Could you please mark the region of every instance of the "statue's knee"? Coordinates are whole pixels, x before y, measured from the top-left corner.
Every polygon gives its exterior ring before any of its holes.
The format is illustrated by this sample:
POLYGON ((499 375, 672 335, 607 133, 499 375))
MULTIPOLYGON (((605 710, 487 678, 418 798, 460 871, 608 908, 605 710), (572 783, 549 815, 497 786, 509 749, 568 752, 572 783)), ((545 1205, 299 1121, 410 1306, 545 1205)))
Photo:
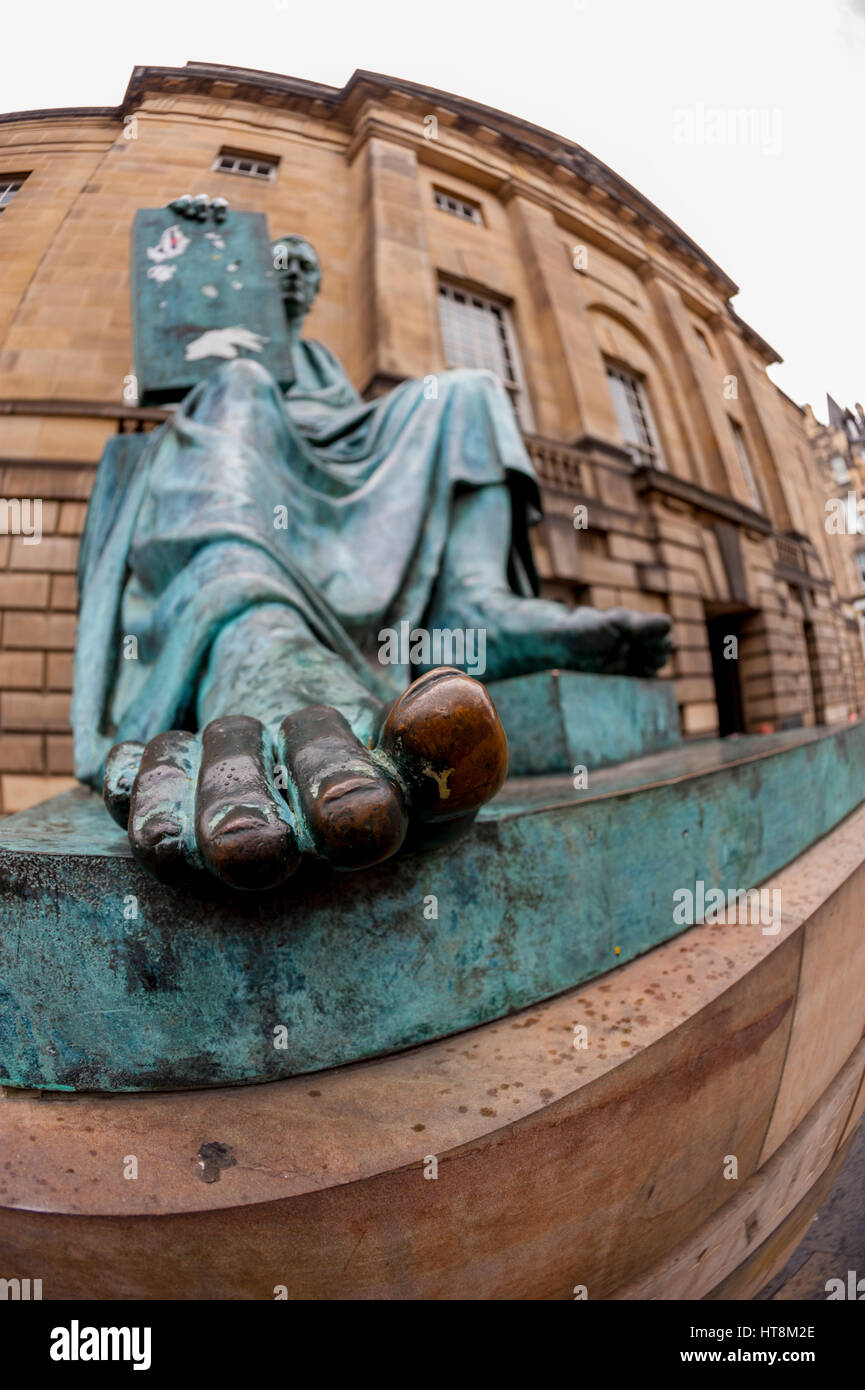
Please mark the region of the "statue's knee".
POLYGON ((210 380, 218 384, 222 392, 248 393, 252 389, 256 390, 271 389, 274 385, 273 379, 265 367, 255 360, 240 357, 223 362, 213 373, 210 380))
POLYGON ((500 381, 494 372, 485 368, 456 368, 441 374, 440 379, 446 383, 448 389, 462 394, 478 396, 491 392, 497 392, 502 389, 500 381))

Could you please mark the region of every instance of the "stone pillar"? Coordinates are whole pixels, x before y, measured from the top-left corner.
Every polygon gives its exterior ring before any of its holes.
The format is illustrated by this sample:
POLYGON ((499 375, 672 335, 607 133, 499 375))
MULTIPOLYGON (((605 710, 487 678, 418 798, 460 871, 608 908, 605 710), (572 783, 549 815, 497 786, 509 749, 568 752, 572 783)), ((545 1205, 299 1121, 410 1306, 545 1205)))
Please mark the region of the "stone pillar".
POLYGON ((508 207, 518 251, 524 264, 544 344, 549 378, 560 419, 551 426, 558 438, 574 444, 589 435, 619 446, 623 444, 607 381, 604 363, 594 336, 580 279, 569 265, 561 232, 551 211, 528 198, 518 185, 510 184, 501 194, 508 207))
POLYGON ((786 436, 783 427, 777 431, 773 421, 763 420, 764 413, 751 383, 750 370, 742 342, 726 315, 719 315, 711 322, 715 338, 723 355, 727 372, 736 378, 736 400, 756 454, 754 462, 759 472, 758 485, 761 480, 769 516, 779 530, 802 529, 797 523, 801 511, 795 503, 791 506, 782 482, 784 470, 779 459, 773 439, 782 439, 786 436))
POLYGON ((357 233, 350 257, 353 297, 356 382, 363 393, 371 397, 407 379, 444 369, 433 272, 427 242, 416 151, 410 146, 372 135, 357 149, 352 171, 357 233))
POLYGON ((665 340, 675 378, 674 398, 680 398, 686 416, 697 482, 709 491, 725 496, 731 493, 727 460, 731 458, 734 447, 722 402, 707 391, 697 363, 697 347, 696 336, 676 285, 666 278, 653 263, 648 263, 640 274, 665 340))

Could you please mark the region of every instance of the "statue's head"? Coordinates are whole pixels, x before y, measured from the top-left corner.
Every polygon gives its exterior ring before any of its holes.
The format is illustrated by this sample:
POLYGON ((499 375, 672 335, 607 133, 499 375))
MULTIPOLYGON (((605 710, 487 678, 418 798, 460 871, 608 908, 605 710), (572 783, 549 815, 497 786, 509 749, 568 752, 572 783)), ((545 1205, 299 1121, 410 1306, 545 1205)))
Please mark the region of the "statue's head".
POLYGON ((321 282, 321 269, 317 254, 311 244, 300 235, 290 234, 272 243, 273 266, 276 271, 286 315, 289 319, 303 319, 310 309, 321 282))

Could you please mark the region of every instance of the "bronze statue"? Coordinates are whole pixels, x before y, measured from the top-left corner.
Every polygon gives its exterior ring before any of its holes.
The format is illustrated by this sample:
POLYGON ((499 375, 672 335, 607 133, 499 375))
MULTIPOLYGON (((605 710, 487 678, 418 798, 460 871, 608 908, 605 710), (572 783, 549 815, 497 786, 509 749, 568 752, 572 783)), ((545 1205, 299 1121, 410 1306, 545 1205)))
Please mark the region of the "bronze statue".
MULTIPOLYGON (((507 772, 507 742, 485 686, 461 670, 434 668, 410 652, 383 659, 383 633, 400 630, 484 633, 485 681, 552 668, 651 675, 667 660, 669 621, 653 615, 568 607, 539 598, 527 530, 540 513, 537 485, 508 396, 490 371, 459 370, 404 384, 374 402, 361 400, 331 352, 299 334, 322 278, 317 255, 308 241, 290 235, 277 243, 281 294, 293 349, 295 380, 285 396, 262 365, 239 355, 217 367, 152 437, 122 498, 95 487, 81 556, 82 609, 73 710, 78 777, 103 789, 109 811, 127 829, 135 856, 163 877, 185 880, 206 869, 235 888, 267 888, 290 876, 306 852, 344 870, 381 862, 405 845, 423 847, 460 831, 499 788, 507 772)), ((238 351, 226 329, 225 356, 238 351)))

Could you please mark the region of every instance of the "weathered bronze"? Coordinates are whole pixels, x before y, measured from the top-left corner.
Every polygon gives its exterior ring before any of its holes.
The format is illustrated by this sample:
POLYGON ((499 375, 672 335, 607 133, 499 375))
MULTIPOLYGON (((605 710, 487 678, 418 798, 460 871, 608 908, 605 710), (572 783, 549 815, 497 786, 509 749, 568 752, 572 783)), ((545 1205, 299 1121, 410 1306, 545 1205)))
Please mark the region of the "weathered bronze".
MULTIPOLYGON (((630 763, 593 771, 588 789, 566 775, 512 779, 478 814, 471 834, 444 848, 403 854, 349 876, 308 855, 296 874, 268 892, 236 892, 208 872, 198 872, 195 887, 167 883, 132 861, 127 836, 113 824, 96 796, 81 787, 1 823, 0 841, 0 1084, 81 1091, 167 1090, 269 1081, 366 1059, 460 1032, 562 994, 687 931, 690 915, 673 912, 681 886, 713 885, 728 895, 763 883, 840 823, 862 802, 865 720, 854 725, 685 743, 630 763)), ((789 925, 787 902, 766 935, 750 916, 739 944, 780 942, 789 925)), ((742 957, 729 950, 729 923, 704 927, 707 940, 741 973, 742 957)), ((535 1037, 552 1081, 567 1069, 549 1058, 546 1026, 535 1037)), ((413 1096, 391 1115, 392 1128, 411 1132, 413 1096)), ((818 852, 823 878, 839 885, 848 872, 818 852)), ((449 1038, 453 1058, 476 1059, 471 1041, 449 1038)), ((676 984, 660 986, 674 1015, 680 1010, 676 984)), ((227 1140, 224 1131, 204 1127, 190 1153, 204 1140, 227 1140)), ((459 822, 425 822, 422 834, 445 832, 459 822)), ((558 1047, 577 1064, 582 1056, 563 1035, 558 1047)), ((572 995, 570 1026, 585 1015, 572 995)), ((508 1017, 498 1039, 523 1027, 508 1017)), ((654 1019, 658 1000, 649 994, 644 1015, 654 1019)), ((457 1097, 443 1099, 456 1116, 457 1097)))
POLYGON ((645 676, 659 669, 669 651, 668 619, 618 610, 570 609, 538 598, 527 528, 540 515, 537 487, 509 399, 489 371, 452 371, 404 384, 376 402, 361 401, 333 354, 299 334, 322 277, 315 250, 300 237, 286 237, 272 248, 288 335, 293 379, 286 394, 259 361, 262 339, 237 316, 237 300, 225 307, 236 322, 202 317, 201 295, 224 297, 247 282, 252 305, 272 270, 245 264, 242 279, 202 284, 202 238, 218 270, 224 246, 255 243, 229 231, 226 209, 184 199, 174 201, 153 254, 176 318, 210 327, 185 347, 186 358, 213 357, 213 366, 129 468, 108 450, 91 499, 81 563, 82 602, 73 711, 78 778, 102 789, 111 815, 127 828, 135 857, 163 878, 191 884, 207 871, 232 888, 266 889, 291 876, 306 853, 342 869, 367 868, 401 849, 441 842, 464 829, 504 782, 507 743, 489 694, 470 673, 491 680, 554 668, 645 676), (453 656, 455 635, 475 637, 472 660, 453 656), (451 656, 443 661, 436 643, 443 633, 451 656))

